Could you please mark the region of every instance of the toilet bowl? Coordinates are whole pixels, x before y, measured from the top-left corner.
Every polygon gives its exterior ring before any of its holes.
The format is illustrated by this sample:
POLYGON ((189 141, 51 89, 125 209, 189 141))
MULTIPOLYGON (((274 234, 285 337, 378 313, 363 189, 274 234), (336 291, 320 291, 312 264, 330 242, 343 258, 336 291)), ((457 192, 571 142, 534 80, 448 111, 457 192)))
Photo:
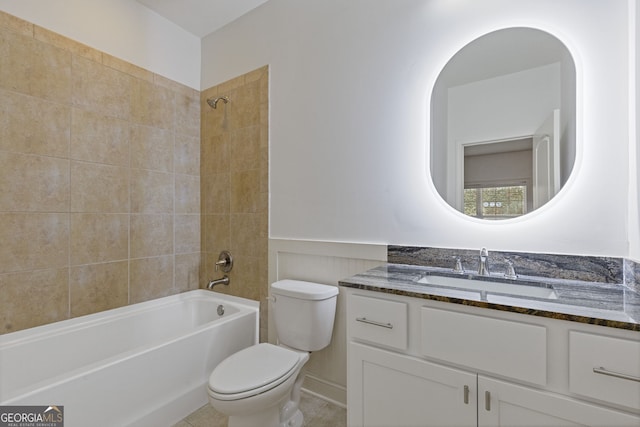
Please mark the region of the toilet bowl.
POLYGON ((286 403, 291 399, 292 390, 297 380, 301 379, 300 374, 309 358, 309 354, 266 343, 262 343, 245 349, 227 358, 213 371, 209 379, 208 391, 210 404, 220 412, 229 416, 229 427, 260 426, 286 426, 297 427, 303 423, 300 415, 300 424, 296 424, 296 413, 282 413, 287 411, 286 403))
POLYGON ((298 408, 302 383, 304 379, 304 365, 309 359, 309 353, 326 347, 331 340, 338 289, 334 286, 291 280, 282 280, 271 285, 272 308, 279 345, 263 343, 246 348, 226 358, 214 369, 209 378, 208 387, 209 402, 217 411, 229 416, 228 427, 302 427, 304 417, 298 408))

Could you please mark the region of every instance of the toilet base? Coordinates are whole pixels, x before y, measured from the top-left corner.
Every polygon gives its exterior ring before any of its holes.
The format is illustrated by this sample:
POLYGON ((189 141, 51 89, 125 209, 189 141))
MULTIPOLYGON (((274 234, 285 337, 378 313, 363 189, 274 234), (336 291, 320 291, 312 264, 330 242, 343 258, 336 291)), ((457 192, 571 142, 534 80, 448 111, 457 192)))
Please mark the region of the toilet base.
POLYGON ((302 427, 304 419, 303 416, 302 412, 298 409, 294 415, 290 418, 288 422, 284 423, 282 423, 281 427, 302 427))
POLYGON ((228 427, 254 427, 258 426, 265 427, 302 427, 304 419, 303 415, 294 402, 288 401, 281 410, 279 405, 266 410, 251 414, 233 415, 228 417, 228 427))
POLYGON ((266 426, 280 427, 280 420, 278 408, 274 410, 267 410, 252 414, 234 415, 228 417, 228 427, 247 427, 266 426))
POLYGON ((290 400, 284 406, 280 412, 281 415, 280 418, 281 421, 279 427, 301 427, 303 423, 304 418, 302 412, 298 409, 299 399, 298 401, 290 400))

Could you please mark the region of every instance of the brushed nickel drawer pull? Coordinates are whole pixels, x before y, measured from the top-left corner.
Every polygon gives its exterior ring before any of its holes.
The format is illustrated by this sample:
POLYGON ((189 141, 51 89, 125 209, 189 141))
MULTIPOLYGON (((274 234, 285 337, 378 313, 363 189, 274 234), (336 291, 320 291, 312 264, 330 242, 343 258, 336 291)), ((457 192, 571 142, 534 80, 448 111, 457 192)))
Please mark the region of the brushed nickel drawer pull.
POLYGON ((463 392, 464 390, 464 402, 465 404, 469 404, 469 387, 468 385, 464 385, 463 392))
POLYGON ((633 381, 638 382, 640 382, 640 377, 625 374, 612 371, 610 371, 602 367, 598 368, 593 368, 593 372, 599 374, 601 374, 614 377, 633 381))
POLYGON ((491 396, 490 391, 485 391, 485 410, 487 411, 491 411, 491 396))
POLYGON ((364 317, 358 317, 357 316, 356 321, 381 327, 391 329, 394 327, 391 323, 384 323, 371 320, 368 319, 364 317))

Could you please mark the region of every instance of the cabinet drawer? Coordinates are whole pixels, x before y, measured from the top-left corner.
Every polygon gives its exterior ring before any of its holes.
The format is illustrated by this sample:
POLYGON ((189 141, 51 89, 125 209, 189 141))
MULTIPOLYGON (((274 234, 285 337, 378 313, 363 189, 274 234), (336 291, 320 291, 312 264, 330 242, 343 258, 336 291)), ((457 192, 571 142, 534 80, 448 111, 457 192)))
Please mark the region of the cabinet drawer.
POLYGON ((407 349, 408 336, 407 331, 407 304, 405 303, 356 295, 352 295, 349 300, 348 313, 348 321, 351 337, 403 350, 407 349))
POLYGON ((547 348, 546 327, 540 326, 438 309, 421 307, 421 351, 423 355, 445 361, 539 385, 547 385, 547 348))
POLYGON ((584 396, 640 410, 640 341, 635 341, 591 334, 574 331, 569 332, 569 388, 571 392, 584 396))

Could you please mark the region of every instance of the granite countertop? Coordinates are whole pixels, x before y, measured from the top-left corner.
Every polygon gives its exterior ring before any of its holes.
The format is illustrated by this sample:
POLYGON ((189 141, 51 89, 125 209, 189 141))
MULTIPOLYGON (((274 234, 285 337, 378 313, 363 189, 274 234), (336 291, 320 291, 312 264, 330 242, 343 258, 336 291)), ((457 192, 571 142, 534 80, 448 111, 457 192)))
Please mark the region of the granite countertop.
POLYGON ((640 331, 640 294, 620 284, 521 276, 514 280, 508 280, 498 275, 487 277, 467 272, 463 275, 453 273, 451 269, 400 264, 387 264, 339 281, 340 286, 440 301, 524 314, 592 324, 636 331, 640 331), (429 275, 462 278, 512 284, 522 286, 552 289, 557 298, 551 299, 510 294, 508 290, 488 291, 472 290, 421 283, 417 281, 429 275))

